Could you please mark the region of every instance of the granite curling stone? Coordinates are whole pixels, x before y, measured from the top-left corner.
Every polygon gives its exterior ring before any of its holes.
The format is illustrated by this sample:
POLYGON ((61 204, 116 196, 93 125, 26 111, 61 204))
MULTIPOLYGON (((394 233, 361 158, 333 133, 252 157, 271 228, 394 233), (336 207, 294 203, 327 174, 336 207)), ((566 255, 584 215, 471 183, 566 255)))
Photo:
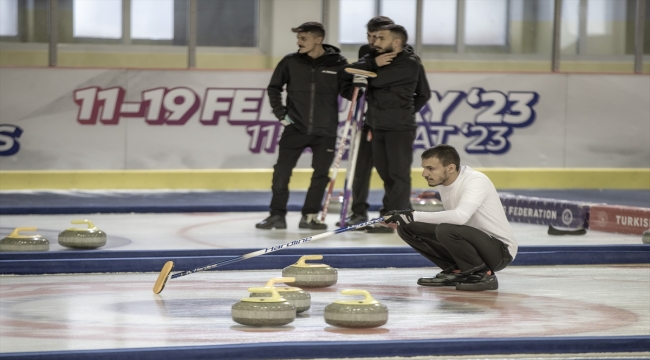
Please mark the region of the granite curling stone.
POLYGON ((428 190, 420 193, 415 196, 410 198, 411 204, 415 211, 419 211, 434 212, 443 211, 444 209, 439 193, 436 191, 428 190))
POLYGON ((647 230, 643 232, 642 238, 642 242, 645 244, 650 244, 650 230, 647 230))
POLYGON ((342 206, 344 199, 344 194, 345 193, 341 192, 337 195, 332 195, 330 202, 328 206, 328 212, 333 213, 337 213, 341 211, 342 206))
POLYGON ((347 289, 340 292, 344 295, 364 295, 364 300, 338 300, 326 306, 324 312, 324 319, 327 324, 339 327, 354 328, 369 328, 382 326, 388 322, 388 308, 375 300, 368 291, 364 290, 351 289, 347 289))
POLYGON ((21 235, 20 232, 25 231, 37 231, 37 228, 33 227, 18 227, 13 230, 11 234, 1 240, 0 241, 0 251, 5 252, 19 252, 42 251, 49 251, 49 241, 40 235, 21 235))
POLYGON ((106 244, 106 233, 96 227, 92 221, 88 220, 73 220, 71 224, 87 224, 88 228, 69 228, 61 232, 58 237, 58 241, 61 246, 78 249, 93 249, 101 247, 106 244))
MULTIPOLYGON (((274 287, 274 284, 278 282, 294 282, 296 278, 290 277, 282 278, 271 278, 266 284, 264 288, 275 289, 280 295, 282 297, 295 306, 297 314, 308 310, 311 306, 311 297, 309 293, 297 287, 274 287)), ((261 293, 251 293, 249 297, 271 297, 271 292, 263 292, 261 293)))
POLYGON ((271 297, 251 297, 242 299, 233 305, 231 310, 231 314, 233 321, 246 326, 280 326, 288 324, 294 321, 296 316, 296 308, 279 294, 274 288, 249 288, 248 291, 252 293, 270 293, 271 297))
POLYGON ((304 255, 296 263, 283 269, 282 274, 283 277, 294 277, 296 281, 291 284, 299 287, 312 288, 327 287, 336 284, 338 279, 338 274, 336 269, 324 264, 306 264, 305 260, 319 260, 323 258, 322 255, 304 255))

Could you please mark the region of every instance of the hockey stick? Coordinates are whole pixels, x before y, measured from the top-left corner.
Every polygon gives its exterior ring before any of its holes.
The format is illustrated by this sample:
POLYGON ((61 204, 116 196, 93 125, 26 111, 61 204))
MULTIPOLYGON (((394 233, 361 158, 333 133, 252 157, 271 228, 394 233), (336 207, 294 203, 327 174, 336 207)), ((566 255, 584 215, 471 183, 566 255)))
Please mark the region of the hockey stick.
MULTIPOLYGON (((336 157, 332 174, 321 215, 321 221, 324 222, 327 214, 333 191, 337 175, 342 157, 345 150, 345 147, 350 126, 356 107, 357 98, 359 90, 359 86, 355 86, 352 97, 350 108, 341 139, 336 157)), ((346 68, 345 71, 350 74, 369 78, 373 78, 377 76, 375 73, 368 71, 351 68, 346 68)))
POLYGON ((226 260, 216 263, 170 275, 174 265, 173 261, 168 261, 164 264, 153 288, 154 294, 159 294, 164 288, 166 283, 170 278, 173 279, 201 271, 210 270, 219 267, 255 257, 297 245, 325 238, 337 234, 362 227, 368 226, 385 220, 382 217, 363 223, 312 236, 268 248, 245 254, 238 257, 226 260))

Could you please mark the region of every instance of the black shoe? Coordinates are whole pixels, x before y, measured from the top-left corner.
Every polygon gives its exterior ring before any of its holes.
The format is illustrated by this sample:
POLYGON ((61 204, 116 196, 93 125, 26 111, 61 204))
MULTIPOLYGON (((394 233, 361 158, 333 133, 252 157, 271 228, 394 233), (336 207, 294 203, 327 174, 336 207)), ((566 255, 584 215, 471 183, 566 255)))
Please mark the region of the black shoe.
POLYGON ((394 229, 382 223, 376 223, 366 231, 369 233, 394 233, 395 231, 394 229))
POLYGON ((272 228, 281 229, 286 229, 286 224, 285 217, 284 217, 280 215, 272 215, 261 221, 254 226, 258 229, 274 229, 272 228))
POLYGON ((467 278, 467 275, 463 275, 459 273, 446 273, 442 272, 433 277, 425 277, 418 279, 418 285, 427 286, 431 286, 435 287, 440 286, 455 286, 467 278))
POLYGON ((586 234, 586 229, 582 228, 578 229, 560 228, 554 227, 553 225, 549 225, 547 233, 549 235, 556 235, 554 236, 563 235, 582 235, 586 234))
MULTIPOLYGON (((345 223, 344 226, 350 226, 362 223, 369 221, 368 220, 367 216, 352 214, 351 216, 345 219, 345 223)), ((340 227, 341 226, 341 222, 339 220, 336 224, 336 226, 340 227)))
POLYGON ((304 229, 320 230, 324 230, 327 229, 327 224, 321 222, 318 218, 318 214, 305 214, 307 215, 303 215, 299 223, 299 228, 304 229))
POLYGON ((475 273, 470 275, 465 279, 456 285, 456 290, 471 291, 498 290, 498 284, 497 277, 493 274, 489 275, 486 273, 475 273))

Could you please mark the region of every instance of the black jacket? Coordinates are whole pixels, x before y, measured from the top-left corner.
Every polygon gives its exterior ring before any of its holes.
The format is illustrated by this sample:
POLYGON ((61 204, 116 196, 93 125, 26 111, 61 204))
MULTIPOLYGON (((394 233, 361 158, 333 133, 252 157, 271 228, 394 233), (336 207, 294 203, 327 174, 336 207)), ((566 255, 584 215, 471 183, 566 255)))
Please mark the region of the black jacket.
POLYGON ((338 95, 342 94, 349 98, 351 94, 351 84, 347 82, 340 82, 337 74, 347 63, 346 58, 341 55, 339 49, 331 45, 323 44, 325 52, 322 56, 314 59, 305 54, 295 53, 288 54, 279 62, 273 74, 267 90, 272 108, 275 115, 279 120, 283 119, 287 113, 298 130, 308 135, 325 136, 336 136, 339 119, 338 112, 338 95), (287 94, 286 107, 283 103, 281 94, 286 83, 287 94))
MULTIPOLYGON (((407 45, 402 52, 397 55, 390 64, 382 67, 377 66, 375 58, 378 54, 372 50, 357 62, 346 66, 376 72, 378 77, 369 80, 367 95, 368 109, 366 115, 366 120, 371 129, 382 130, 412 130, 416 128, 415 113, 421 109, 431 97, 431 93, 424 69, 419 58, 414 53, 412 47, 407 45)), ((350 79, 349 75, 342 71, 341 73, 344 79, 350 79)))
POLYGON ((360 59, 364 57, 365 55, 373 53, 371 46, 368 44, 363 44, 359 49, 358 54, 358 58, 360 59))

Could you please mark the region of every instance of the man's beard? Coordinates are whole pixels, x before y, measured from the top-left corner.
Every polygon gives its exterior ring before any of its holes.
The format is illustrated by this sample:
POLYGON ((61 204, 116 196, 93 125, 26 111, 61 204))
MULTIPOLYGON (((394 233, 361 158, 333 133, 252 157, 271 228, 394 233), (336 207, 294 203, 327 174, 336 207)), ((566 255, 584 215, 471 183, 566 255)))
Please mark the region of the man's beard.
POLYGON ((394 47, 393 49, 392 45, 389 45, 389 46, 382 50, 377 50, 378 54, 382 54, 395 52, 394 51, 394 47))

